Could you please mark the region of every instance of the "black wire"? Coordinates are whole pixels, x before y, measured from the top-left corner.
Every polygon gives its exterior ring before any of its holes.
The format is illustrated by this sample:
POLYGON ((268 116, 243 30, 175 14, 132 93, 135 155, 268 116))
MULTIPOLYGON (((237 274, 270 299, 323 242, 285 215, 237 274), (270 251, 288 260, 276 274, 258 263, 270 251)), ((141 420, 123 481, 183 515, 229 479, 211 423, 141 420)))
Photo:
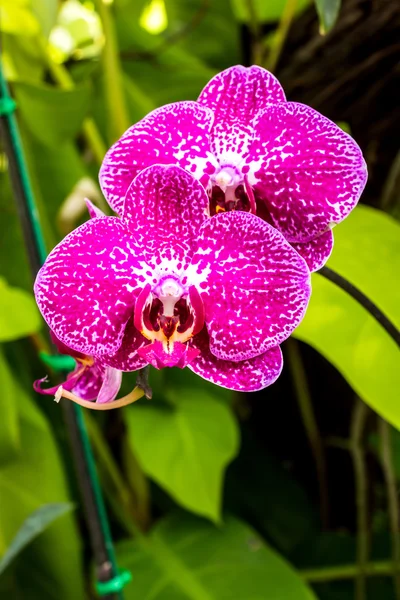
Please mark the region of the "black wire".
POLYGON ((317 272, 322 276, 334 283, 345 291, 355 299, 360 304, 375 318, 391 337, 399 347, 400 345, 400 332, 397 328, 375 304, 362 292, 355 286, 346 279, 328 267, 324 266, 317 272))

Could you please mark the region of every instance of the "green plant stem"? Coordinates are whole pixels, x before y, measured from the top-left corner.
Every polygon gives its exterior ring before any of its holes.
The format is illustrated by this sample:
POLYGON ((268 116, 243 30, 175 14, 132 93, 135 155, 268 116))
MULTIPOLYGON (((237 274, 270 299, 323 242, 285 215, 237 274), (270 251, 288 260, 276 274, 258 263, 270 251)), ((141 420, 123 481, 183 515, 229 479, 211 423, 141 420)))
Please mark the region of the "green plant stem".
POLYGON ((104 93, 107 105, 109 129, 109 143, 112 144, 121 136, 130 125, 130 121, 125 98, 124 91, 123 76, 119 54, 118 43, 115 31, 115 27, 111 11, 111 7, 102 0, 96 0, 95 5, 102 21, 105 38, 105 44, 102 55, 103 68, 104 72, 104 93))
POLYGON ((98 458, 99 469, 103 478, 107 479, 107 483, 104 487, 108 500, 114 508, 116 506, 116 516, 121 519, 121 524, 129 531, 127 527, 127 521, 133 521, 141 531, 145 531, 148 527, 150 520, 150 499, 147 480, 140 468, 135 458, 131 456, 135 461, 135 472, 136 476, 134 481, 129 480, 130 486, 128 486, 109 449, 103 438, 103 436, 95 419, 92 415, 85 414, 85 420, 87 427, 89 436, 95 453, 98 458), (120 513, 123 508, 123 514, 120 513))
POLYGON ((357 397, 352 417, 350 439, 355 478, 355 499, 357 514, 357 572, 355 575, 355 588, 356 592, 355 596, 356 600, 366 600, 366 577, 365 572, 367 564, 369 551, 368 519, 367 500, 367 476, 365 462, 363 443, 363 438, 368 412, 368 406, 357 397))
POLYGON ((251 46, 252 64, 261 65, 262 61, 261 29, 257 13, 254 2, 254 0, 246 0, 248 10, 249 20, 249 25, 251 33, 251 46))
POLYGON ((328 528, 329 502, 326 469, 325 451, 318 427, 309 390, 307 378, 300 351, 298 342, 293 339, 289 339, 286 343, 286 352, 292 379, 301 416, 308 440, 313 456, 317 473, 319 488, 321 512, 321 520, 324 528, 328 528))
MULTIPOLYGON (((349 565, 332 566, 313 569, 301 570, 299 572, 300 576, 306 581, 311 583, 326 582, 340 580, 353 579, 358 577, 360 573, 360 569, 358 565, 353 564, 349 565)), ((362 572, 364 577, 385 576, 391 576, 395 573, 399 572, 400 566, 390 561, 377 561, 365 564, 362 572)))
POLYGON ((387 491, 389 514, 390 525, 392 540, 392 556, 396 571, 394 575, 394 582, 396 594, 396 599, 400 600, 400 534, 399 511, 399 506, 396 479, 393 460, 391 441, 391 426, 384 420, 379 418, 378 424, 380 436, 382 464, 387 491))
POLYGON ((273 39, 268 58, 266 68, 271 71, 274 72, 278 63, 286 38, 296 10, 297 0, 286 0, 286 3, 273 39))
MULTIPOLYGON (((82 131, 85 141, 91 150, 96 161, 100 166, 102 162, 107 149, 93 119, 91 118, 86 118, 83 123, 82 131)), ((75 83, 72 78, 67 69, 61 64, 56 63, 52 60, 47 51, 46 43, 43 39, 41 42, 42 51, 46 59, 48 68, 54 80, 61 89, 66 90, 71 90, 75 88, 75 83)))

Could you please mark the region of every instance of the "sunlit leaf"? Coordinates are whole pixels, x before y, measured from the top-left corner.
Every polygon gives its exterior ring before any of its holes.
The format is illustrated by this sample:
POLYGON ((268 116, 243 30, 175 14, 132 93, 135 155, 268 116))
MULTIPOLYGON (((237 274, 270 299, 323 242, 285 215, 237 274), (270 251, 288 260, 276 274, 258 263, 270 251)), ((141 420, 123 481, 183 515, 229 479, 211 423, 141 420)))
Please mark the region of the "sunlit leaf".
POLYGON ((221 501, 223 478, 226 466, 236 454, 238 449, 238 430, 232 411, 216 397, 191 389, 180 388, 175 392, 167 392, 172 406, 156 404, 139 404, 126 413, 130 442, 144 472, 161 486, 180 504, 187 509, 216 521, 220 520, 221 501))
MULTIPOLYGON (((370 314, 342 289, 316 273, 313 277, 313 291, 309 307, 304 320, 295 332, 295 336, 311 345, 327 358, 342 374, 361 398, 387 420, 400 429, 400 408, 398 391, 400 387, 399 350, 394 341, 370 314)), ((335 229, 335 247, 328 265, 357 286, 399 327, 400 323, 400 287, 398 275, 400 271, 400 226, 385 213, 360 205, 346 220, 335 229)))
POLYGON ((29 0, 0 0, 0 13, 1 17, 0 22, 0 31, 14 35, 29 36, 33 36, 38 34, 40 30, 39 22, 31 9, 29 0))
POLYGON ((320 24, 320 30, 321 34, 325 34, 329 32, 335 24, 338 17, 341 4, 341 0, 315 0, 316 8, 318 13, 320 24))
POLYGON ((168 19, 164 0, 151 0, 145 7, 140 17, 139 22, 142 28, 154 35, 157 35, 166 29, 168 25, 168 19))
POLYGON ((68 503, 55 503, 51 504, 45 504, 32 513, 23 523, 0 561, 0 576, 20 552, 31 542, 38 536, 52 523, 61 516, 72 510, 73 505, 68 503))
POLYGON ((125 589, 126 600, 140 598, 144 600, 219 600, 231 598, 237 600, 316 600, 314 594, 305 584, 290 565, 260 538, 258 534, 247 525, 232 517, 224 517, 224 525, 218 528, 202 520, 183 514, 179 514, 161 521, 152 531, 148 539, 124 542, 118 545, 117 553, 120 566, 130 569, 134 574, 134 583, 125 589))
POLYGON ((40 330, 41 326, 41 319, 33 295, 21 289, 10 287, 6 284, 5 280, 0 277, 0 342, 10 341, 33 334, 40 330))

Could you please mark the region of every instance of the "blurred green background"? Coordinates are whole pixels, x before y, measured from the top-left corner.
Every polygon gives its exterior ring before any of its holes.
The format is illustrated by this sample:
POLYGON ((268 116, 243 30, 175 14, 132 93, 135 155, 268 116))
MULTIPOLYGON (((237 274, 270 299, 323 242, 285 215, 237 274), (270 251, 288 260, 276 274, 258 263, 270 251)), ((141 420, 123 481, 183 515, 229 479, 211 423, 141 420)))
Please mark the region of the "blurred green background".
MULTIPOLYGON (((271 388, 249 395, 233 393, 207 383, 187 370, 151 371, 152 401, 143 400, 120 411, 85 415, 108 508, 120 567, 130 569, 133 579, 123 591, 127 600, 400 600, 400 542, 398 494, 400 474, 400 376, 398 347, 377 322, 344 291, 315 273, 310 309, 293 338, 283 345, 285 364, 282 376, 271 388)), ((383 0, 325 0, 211 0, 93 0, 0 0, 1 60, 17 109, 16 113, 48 250, 86 218, 85 196, 107 211, 96 178, 105 151, 127 128, 158 105, 196 97, 213 74, 234 64, 259 64, 273 71, 283 84, 288 99, 309 104, 349 131, 364 150, 370 177, 360 205, 335 231, 335 247, 328 265, 361 289, 399 328, 400 324, 400 153, 400 116, 398 111, 400 6, 383 0)), ((47 372, 37 353, 44 348, 45 330, 34 301, 29 263, 10 183, 7 160, 0 144, 0 557, 12 548, 16 556, 0 564, 0 595, 6 599, 77 600, 96 597, 91 552, 60 406, 32 391, 32 382, 47 372), (39 509, 22 534, 15 545, 15 535, 29 516, 39 509)), ((124 377, 123 392, 133 388, 135 375, 124 377)))

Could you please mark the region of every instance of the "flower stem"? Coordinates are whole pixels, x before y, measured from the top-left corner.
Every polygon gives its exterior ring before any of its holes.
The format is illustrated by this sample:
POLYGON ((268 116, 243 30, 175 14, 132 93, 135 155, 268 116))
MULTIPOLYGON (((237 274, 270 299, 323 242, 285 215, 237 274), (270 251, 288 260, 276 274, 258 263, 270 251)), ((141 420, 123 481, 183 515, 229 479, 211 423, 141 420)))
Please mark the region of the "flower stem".
POLYGON ((376 305, 355 286, 346 279, 328 267, 324 266, 317 272, 321 275, 337 285, 349 294, 367 310, 380 324, 392 338, 399 347, 400 345, 400 332, 397 328, 376 305))
POLYGON ((355 477, 355 500, 357 512, 357 565, 358 569, 355 582, 356 588, 355 600, 366 600, 366 584, 365 571, 368 559, 369 547, 368 521, 367 502, 367 477, 363 445, 363 438, 365 426, 369 410, 366 404, 361 399, 356 398, 355 406, 353 410, 350 439, 355 477))
POLYGON ((287 0, 278 25, 268 58, 266 68, 272 72, 274 72, 278 63, 286 38, 296 10, 297 0, 287 0))
POLYGON ((130 125, 130 121, 125 99, 121 64, 118 47, 118 43, 115 31, 115 27, 111 11, 111 7, 102 0, 96 0, 95 5, 102 21, 105 38, 105 44, 102 55, 102 59, 104 72, 104 93, 106 100, 108 113, 109 133, 109 143, 112 144, 121 136, 130 125))
POLYGON ((288 339, 285 346, 289 366, 299 408, 303 423, 314 459, 318 479, 321 510, 321 520, 325 530, 328 526, 329 502, 327 485, 325 452, 314 411, 306 374, 299 348, 299 344, 293 339, 288 339))
MULTIPOLYGON (((360 570, 359 566, 355 564, 351 565, 347 565, 331 566, 313 569, 300 570, 299 572, 301 577, 305 580, 311 583, 326 582, 340 580, 353 579, 359 576, 360 570)), ((399 573, 400 569, 399 565, 389 561, 379 561, 375 562, 371 562, 364 565, 362 572, 365 577, 382 576, 391 576, 395 573, 399 573)))
POLYGON ((394 575, 394 582, 396 594, 396 599, 400 600, 400 535, 399 506, 398 497, 391 442, 391 426, 384 420, 380 418, 378 424, 381 443, 381 448, 382 466, 387 490, 389 513, 390 525, 392 540, 392 556, 396 571, 394 575))
POLYGON ((71 392, 64 389, 60 386, 56 393, 55 399, 58 403, 62 397, 68 399, 81 406, 92 410, 105 411, 123 407, 135 402, 145 395, 143 389, 139 387, 135 387, 129 394, 115 401, 107 403, 100 403, 84 400, 71 392))

